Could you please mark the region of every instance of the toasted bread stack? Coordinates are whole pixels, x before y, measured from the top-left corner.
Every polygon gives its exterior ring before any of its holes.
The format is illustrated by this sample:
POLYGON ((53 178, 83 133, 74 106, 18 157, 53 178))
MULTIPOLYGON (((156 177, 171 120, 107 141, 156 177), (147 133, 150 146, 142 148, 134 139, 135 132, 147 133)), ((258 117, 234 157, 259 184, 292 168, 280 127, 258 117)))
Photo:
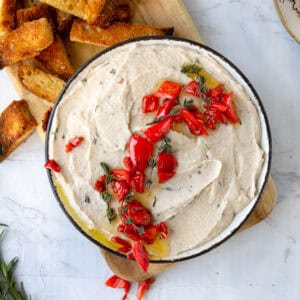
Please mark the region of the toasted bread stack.
POLYGON ((5 67, 23 101, 13 101, 2 113, 0 117, 0 162, 23 141, 36 127, 43 138, 47 126, 47 122, 52 107, 65 84, 79 66, 96 53, 106 47, 131 38, 149 35, 169 35, 173 34, 173 28, 162 28, 143 24, 129 23, 133 7, 129 5, 128 0, 44 0, 38 1, 26 0, 22 1, 10 0, 1 0, 0 5, 0 69, 5 67))

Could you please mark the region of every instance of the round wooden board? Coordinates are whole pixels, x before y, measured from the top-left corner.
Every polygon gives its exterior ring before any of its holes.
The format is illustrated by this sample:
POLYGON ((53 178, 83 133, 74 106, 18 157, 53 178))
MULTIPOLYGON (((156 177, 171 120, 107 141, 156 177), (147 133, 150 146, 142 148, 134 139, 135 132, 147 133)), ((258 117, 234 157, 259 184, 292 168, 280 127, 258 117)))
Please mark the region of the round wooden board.
MULTIPOLYGON (((140 281, 157 275, 165 270, 176 263, 150 264, 148 272, 143 272, 136 263, 135 261, 127 260, 116 255, 112 253, 101 249, 102 254, 107 264, 113 273, 120 277, 129 281, 140 281)), ((245 224, 242 226, 238 232, 242 231, 258 223, 267 217, 271 212, 275 205, 276 199, 276 190, 275 185, 271 177, 269 177, 267 183, 263 192, 261 198, 254 211, 249 217, 245 224)))

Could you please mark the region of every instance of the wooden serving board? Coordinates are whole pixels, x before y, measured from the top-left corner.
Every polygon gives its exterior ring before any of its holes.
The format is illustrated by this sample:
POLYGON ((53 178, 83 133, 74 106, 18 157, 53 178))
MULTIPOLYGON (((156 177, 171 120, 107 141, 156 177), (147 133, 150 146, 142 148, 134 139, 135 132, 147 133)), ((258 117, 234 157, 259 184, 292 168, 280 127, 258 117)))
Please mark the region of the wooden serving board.
MULTIPOLYGON (((131 0, 133 16, 133 22, 137 22, 164 27, 174 27, 174 36, 181 37, 204 43, 203 42, 190 16, 181 0, 131 0)), ((124 259, 109 252, 100 250, 112 272, 125 279, 132 281, 139 281, 156 275, 168 268, 174 264, 150 264, 149 270, 146 274, 139 268, 135 262, 124 259)), ((260 201, 255 210, 249 218, 247 222, 241 227, 240 231, 254 225, 267 217, 272 210, 275 204, 276 194, 276 188, 270 176, 260 201)), ((14 85, 20 96, 28 101, 31 111, 39 123, 42 120, 44 112, 48 109, 49 105, 46 101, 35 96, 24 89, 18 79, 16 66, 6 68, 6 69, 14 84, 14 85)), ((66 45, 70 55, 71 61, 75 69, 76 69, 88 59, 104 48, 96 46, 70 42, 65 40, 66 45)), ((38 131, 42 139, 44 139, 44 134, 39 126, 38 131)))

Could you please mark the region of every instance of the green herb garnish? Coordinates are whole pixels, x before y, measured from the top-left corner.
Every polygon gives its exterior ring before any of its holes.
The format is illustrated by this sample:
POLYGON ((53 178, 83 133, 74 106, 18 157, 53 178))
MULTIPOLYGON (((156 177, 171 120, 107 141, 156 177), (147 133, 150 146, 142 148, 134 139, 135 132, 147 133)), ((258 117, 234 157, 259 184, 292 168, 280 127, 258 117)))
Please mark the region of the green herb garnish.
POLYGON ((172 147, 170 143, 172 141, 168 138, 166 136, 163 140, 163 141, 159 148, 158 147, 158 152, 160 153, 165 151, 169 154, 172 154, 172 147))
POLYGON ((159 118, 156 118, 152 121, 146 124, 146 125, 150 125, 158 123, 162 121, 164 119, 161 117, 157 117, 159 118))
POLYGON ((106 175, 109 175, 110 171, 110 169, 108 165, 104 162, 101 162, 100 164, 106 175))
POLYGON ((102 198, 106 203, 107 201, 107 203, 111 201, 112 197, 112 195, 106 192, 102 192, 104 193, 101 193, 102 198))
POLYGON ((151 158, 149 161, 148 165, 151 169, 152 168, 156 167, 157 163, 154 158, 151 158))
POLYGON ((128 224, 133 224, 133 219, 129 217, 127 217, 125 221, 127 225, 128 224))
MULTIPOLYGON (((27 296, 22 282, 18 283, 15 278, 14 273, 18 260, 18 258, 13 258, 7 265, 0 252, 0 299, 7 300, 28 300, 31 298, 27 296)), ((0 233, 0 242, 3 238, 5 233, 5 229, 3 229, 0 233)), ((4 224, 0 224, 0 227, 6 227, 8 226, 4 224)))
POLYGON ((189 74, 191 73, 198 74, 202 69, 202 68, 199 64, 195 63, 187 63, 183 65, 181 69, 181 72, 185 74, 189 74))
POLYGON ((110 223, 116 218, 116 214, 113 208, 109 207, 107 207, 106 211, 106 215, 110 223))
POLYGON ((157 199, 156 195, 152 204, 153 209, 154 208, 156 204, 157 200, 157 199))
POLYGON ((87 195, 85 195, 85 200, 84 198, 85 203, 90 203, 90 197, 87 195))
POLYGON ((106 184, 108 184, 114 180, 114 179, 113 175, 107 175, 105 180, 106 184))
POLYGON ((143 226, 139 227, 138 231, 138 235, 140 235, 144 234, 145 230, 143 226))
POLYGON ((121 215, 127 212, 128 211, 128 207, 121 207, 123 208, 119 209, 118 213, 119 211, 119 215, 121 215))
POLYGON ((173 116, 178 114, 181 107, 181 105, 177 105, 173 107, 169 114, 169 116, 173 116))
POLYGON ((130 192, 125 198, 123 201, 123 203, 127 203, 134 197, 134 193, 132 192, 130 192))
POLYGON ((188 101, 188 99, 184 99, 184 103, 183 106, 188 109, 193 103, 193 99, 189 99, 188 101))

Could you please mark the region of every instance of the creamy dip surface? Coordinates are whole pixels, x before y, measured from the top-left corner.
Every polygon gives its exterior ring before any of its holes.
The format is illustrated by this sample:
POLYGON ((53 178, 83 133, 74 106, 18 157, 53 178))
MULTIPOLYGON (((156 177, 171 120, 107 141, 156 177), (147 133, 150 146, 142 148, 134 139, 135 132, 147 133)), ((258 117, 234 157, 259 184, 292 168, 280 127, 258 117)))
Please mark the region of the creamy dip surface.
POLYGON ((106 203, 102 200, 100 195, 93 187, 95 182, 103 172, 99 163, 103 161, 113 168, 122 168, 122 160, 127 154, 125 147, 132 133, 144 128, 154 117, 154 113, 143 114, 141 107, 143 96, 154 91, 163 80, 171 80, 185 84, 192 80, 180 71, 183 64, 191 62, 200 62, 204 69, 234 93, 236 112, 241 122, 237 125, 221 125, 216 131, 210 131, 208 136, 192 137, 173 130, 168 134, 178 163, 176 175, 168 181, 159 185, 154 175, 152 187, 144 196, 139 198, 145 206, 151 209, 155 223, 165 220, 169 229, 169 258, 196 247, 214 237, 231 223, 233 217, 257 195, 256 187, 264 159, 264 153, 260 146, 261 138, 261 125, 257 110, 242 86, 204 49, 197 51, 177 45, 151 45, 140 42, 125 45, 101 56, 81 72, 68 88, 57 108, 52 122, 49 140, 49 158, 56 160, 61 167, 61 172, 53 174, 55 180, 62 188, 71 206, 88 227, 101 231, 109 238, 116 234, 117 219, 110 225, 106 218, 106 203), (76 136, 84 136, 84 142, 70 153, 65 153, 65 143, 76 136))

